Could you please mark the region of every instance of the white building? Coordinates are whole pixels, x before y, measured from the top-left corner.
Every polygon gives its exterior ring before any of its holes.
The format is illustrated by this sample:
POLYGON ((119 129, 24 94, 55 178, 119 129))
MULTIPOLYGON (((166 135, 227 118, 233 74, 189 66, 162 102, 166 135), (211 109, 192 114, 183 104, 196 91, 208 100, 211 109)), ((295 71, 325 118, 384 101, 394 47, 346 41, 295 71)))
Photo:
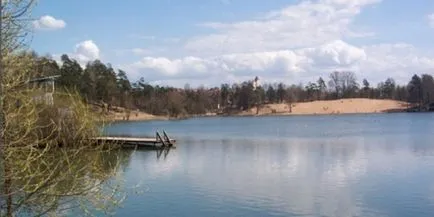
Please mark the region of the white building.
POLYGON ((260 85, 259 80, 260 79, 256 76, 254 80, 253 81, 253 90, 257 90, 255 89, 258 88, 260 85))

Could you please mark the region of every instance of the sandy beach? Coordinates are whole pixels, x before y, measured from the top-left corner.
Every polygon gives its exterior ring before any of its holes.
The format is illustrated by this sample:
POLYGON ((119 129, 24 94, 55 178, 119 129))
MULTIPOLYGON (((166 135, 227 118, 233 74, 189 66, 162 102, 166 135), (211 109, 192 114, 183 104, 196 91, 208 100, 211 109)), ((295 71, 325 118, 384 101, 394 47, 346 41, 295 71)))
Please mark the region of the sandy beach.
POLYGON ((127 117, 127 113, 123 112, 112 112, 111 110, 107 116, 107 118, 113 121, 142 121, 161 120, 167 120, 170 118, 162 116, 157 116, 143 112, 139 111, 131 111, 131 112, 128 119, 127 117))
MULTIPOLYGON (((353 98, 351 99, 346 99, 322 101, 318 101, 295 103, 291 104, 291 110, 289 104, 266 104, 261 106, 258 113, 257 113, 255 108, 235 114, 234 116, 254 116, 258 115, 262 116, 269 115, 315 115, 338 114, 376 113, 397 112, 402 112, 408 107, 406 102, 391 100, 364 99, 360 98, 353 98)), ((128 113, 120 111, 122 109, 117 109, 117 111, 110 111, 107 117, 113 121, 141 121, 164 120, 170 120, 170 117, 158 116, 139 111, 131 111, 129 119, 126 118, 127 114, 128 113)), ((216 113, 211 113, 202 116, 216 116, 216 113)))
MULTIPOLYGON (((282 115, 304 115, 327 114, 339 114, 374 113, 397 112, 403 111, 408 107, 406 102, 391 100, 364 99, 360 98, 353 98, 351 99, 346 99, 322 101, 304 102, 291 104, 292 108, 290 109, 290 104, 270 104, 262 105, 257 115, 271 115, 275 114, 282 115)), ((241 112, 239 115, 256 115, 256 108, 253 108, 248 111, 241 112)))

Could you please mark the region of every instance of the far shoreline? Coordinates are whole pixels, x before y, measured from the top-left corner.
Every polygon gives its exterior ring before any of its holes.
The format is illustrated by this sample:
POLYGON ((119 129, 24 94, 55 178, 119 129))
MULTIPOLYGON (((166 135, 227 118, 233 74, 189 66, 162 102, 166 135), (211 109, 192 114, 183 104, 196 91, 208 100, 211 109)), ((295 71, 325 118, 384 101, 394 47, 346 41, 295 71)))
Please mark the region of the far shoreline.
POLYGON ((196 118, 213 117, 257 117, 280 116, 319 116, 344 115, 377 114, 400 113, 408 113, 408 109, 411 105, 406 102, 393 100, 381 99, 352 98, 348 99, 329 100, 306 102, 302 102, 290 104, 269 104, 261 105, 258 114, 256 111, 256 107, 248 110, 229 114, 225 114, 209 113, 201 115, 190 115, 176 118, 164 116, 157 116, 139 111, 134 111, 130 113, 130 117, 126 118, 124 113, 113 113, 108 116, 108 120, 115 122, 137 122, 160 121, 172 121, 196 118), (289 112, 289 105, 291 105, 291 112, 289 112))
MULTIPOLYGON (((195 119, 216 118, 244 118, 267 117, 302 117, 315 116, 319 117, 324 116, 346 116, 365 115, 369 115, 392 114, 407 114, 412 112, 402 111, 396 111, 394 112, 378 112, 360 113, 362 112, 356 113, 334 113, 312 114, 294 114, 278 113, 272 114, 250 115, 244 115, 234 114, 226 115, 228 114, 222 115, 200 116, 193 116, 178 118, 167 118, 143 119, 124 120, 118 119, 110 119, 111 122, 116 123, 125 123, 144 122, 167 121, 178 121, 195 119)), ((424 113, 422 112, 413 112, 414 113, 424 113)))

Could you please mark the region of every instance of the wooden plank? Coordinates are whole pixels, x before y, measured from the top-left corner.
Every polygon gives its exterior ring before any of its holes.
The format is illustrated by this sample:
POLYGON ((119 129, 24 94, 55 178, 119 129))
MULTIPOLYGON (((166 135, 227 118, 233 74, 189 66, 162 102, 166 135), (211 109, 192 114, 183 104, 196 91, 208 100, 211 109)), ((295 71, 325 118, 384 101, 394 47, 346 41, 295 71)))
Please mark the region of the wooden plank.
POLYGON ((146 137, 133 137, 111 136, 103 136, 95 137, 89 140, 99 143, 103 142, 110 143, 116 143, 121 145, 121 147, 126 148, 130 147, 143 148, 162 149, 171 148, 175 148, 175 146, 173 145, 176 141, 173 139, 169 139, 166 133, 164 133, 164 140, 158 132, 156 132, 156 137, 152 138, 146 137))
MULTIPOLYGON (((92 140, 107 141, 112 141, 129 142, 148 143, 163 143, 156 138, 152 138, 136 137, 94 137, 96 138, 92 138, 92 140)), ((169 141, 172 142, 176 142, 173 139, 169 141)))

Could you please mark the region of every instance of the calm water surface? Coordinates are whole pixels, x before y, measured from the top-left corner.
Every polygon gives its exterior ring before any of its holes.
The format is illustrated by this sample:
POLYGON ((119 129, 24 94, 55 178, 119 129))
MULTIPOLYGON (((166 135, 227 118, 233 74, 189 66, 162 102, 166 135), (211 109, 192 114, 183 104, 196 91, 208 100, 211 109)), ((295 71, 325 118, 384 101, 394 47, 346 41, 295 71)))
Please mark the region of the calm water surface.
POLYGON ((156 130, 165 130, 178 141, 178 148, 158 157, 156 152, 137 151, 132 156, 125 173, 128 186, 140 183, 141 194, 131 194, 117 212, 117 216, 250 216, 327 216, 388 216, 392 217, 411 216, 434 216, 434 114, 426 114, 400 114, 276 117, 247 117, 203 118, 169 122, 165 121, 147 122, 119 123, 107 128, 107 134, 118 135, 152 136, 156 130))

